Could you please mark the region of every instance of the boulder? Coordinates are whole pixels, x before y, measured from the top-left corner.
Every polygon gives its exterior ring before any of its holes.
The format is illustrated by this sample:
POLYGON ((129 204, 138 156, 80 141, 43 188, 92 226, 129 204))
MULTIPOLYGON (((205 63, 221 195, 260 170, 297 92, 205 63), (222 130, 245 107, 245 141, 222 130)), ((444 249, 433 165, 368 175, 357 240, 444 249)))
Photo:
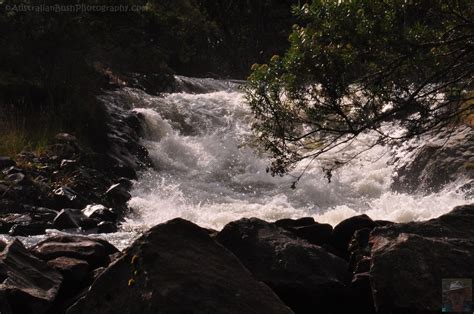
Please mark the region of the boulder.
POLYGON ((0 254, 0 294, 0 312, 13 314, 44 313, 48 310, 58 293, 62 280, 61 274, 49 266, 43 261, 32 255, 22 244, 19 240, 14 240, 6 246, 0 254))
POLYGON ((89 264, 92 269, 99 267, 108 265, 110 261, 109 255, 119 252, 116 248, 105 240, 82 236, 61 235, 49 238, 37 244, 31 248, 32 253, 39 258, 48 261, 61 257, 66 257, 73 258, 85 261, 89 264))
POLYGON ((299 227, 308 226, 316 224, 316 223, 312 217, 304 217, 302 218, 297 219, 293 219, 287 218, 278 220, 273 223, 280 227, 281 227, 288 230, 294 228, 299 227))
POLYGON ((14 225, 19 224, 27 224, 31 223, 32 219, 30 215, 26 214, 12 213, 8 214, 5 214, 0 216, 0 233, 5 234, 9 232, 9 231, 14 225))
POLYGON ((105 195, 108 200, 113 204, 122 204, 127 202, 131 199, 131 195, 129 194, 125 185, 126 184, 120 183, 118 183, 113 185, 106 191, 105 195))
POLYGON ((364 214, 360 215, 354 216, 343 221, 334 227, 331 238, 331 242, 332 246, 338 250, 340 254, 339 255, 347 260, 349 257, 348 250, 348 246, 351 239, 355 231, 366 228, 371 229, 375 228, 377 225, 371 218, 364 214))
MULTIPOLYGON (((355 274, 349 286, 351 293, 350 299, 345 302, 350 302, 352 310, 351 313, 359 313, 370 314, 375 313, 375 310, 370 283, 370 275, 368 271, 355 274)), ((384 313, 383 311, 378 313, 384 313)))
POLYGON ((310 243, 317 245, 322 245, 327 243, 330 241, 333 229, 331 225, 325 224, 316 223, 308 226, 304 226, 293 228, 292 232, 299 237, 306 240, 310 243))
POLYGON ((190 222, 180 219, 175 219, 166 223, 155 226, 137 240, 116 260, 105 270, 100 273, 87 294, 67 310, 67 314, 122 313, 220 313, 292 313, 267 286, 255 280, 234 255, 210 238, 205 230, 190 222))
POLYGON ((67 186, 63 186, 58 188, 53 191, 54 197, 54 202, 55 208, 82 208, 84 200, 80 197, 76 191, 71 188, 67 186))
POLYGON ((85 261, 68 257, 58 257, 58 258, 48 261, 47 264, 56 270, 62 275, 64 279, 55 302, 49 312, 50 313, 65 313, 66 309, 78 299, 82 290, 86 288, 92 283, 94 273, 90 268, 89 264, 85 261))
POLYGON ((120 177, 122 178, 119 178, 118 182, 124 189, 129 190, 132 188, 133 184, 133 182, 129 179, 124 177, 120 177))
POLYGON ((69 257, 62 256, 48 261, 46 264, 55 269, 63 275, 64 281, 80 282, 84 280, 87 276, 89 272, 90 268, 89 264, 86 261, 69 257))
POLYGON ((333 229, 331 225, 327 224, 322 224, 315 222, 312 217, 304 217, 297 219, 285 219, 277 220, 274 224, 287 230, 291 232, 300 238, 304 239, 313 244, 320 245, 326 244, 330 240, 331 234, 333 229))
POLYGON ((13 213, 2 215, 0 215, 0 233, 8 233, 12 236, 27 236, 44 234, 46 229, 52 228, 51 222, 56 214, 56 212, 46 208, 23 205, 22 208, 22 213, 13 213))
POLYGON ((320 247, 298 238, 289 232, 275 225, 256 218, 237 220, 226 225, 216 238, 220 243, 233 252, 258 280, 262 281, 269 285, 285 303, 297 313, 314 313, 316 309, 322 313, 343 313, 346 309, 339 299, 344 297, 346 293, 346 285, 350 279, 346 261, 328 252, 320 247))
POLYGON ((99 204, 92 204, 94 205, 89 205, 85 207, 82 211, 82 213, 86 216, 90 218, 95 219, 102 221, 108 221, 112 222, 116 220, 117 218, 117 214, 111 210, 111 209, 99 204))
POLYGON ((79 228, 82 216, 83 216, 80 210, 70 209, 62 209, 57 215, 54 219, 53 224, 54 227, 60 230, 67 229, 79 228))
POLYGON ((52 224, 47 222, 37 221, 39 222, 34 222, 23 224, 17 224, 11 227, 8 233, 12 236, 27 236, 40 235, 45 233, 46 229, 52 228, 52 224))
POLYGON ((371 253, 370 280, 375 305, 379 313, 428 313, 441 312, 442 278, 474 278, 474 230, 473 226, 474 216, 474 204, 464 206, 456 207, 453 211, 438 218, 426 221, 392 225, 374 229, 370 235, 371 253))
POLYGON ((103 221, 97 224, 97 233, 110 233, 117 232, 117 227, 112 223, 107 221, 103 221))

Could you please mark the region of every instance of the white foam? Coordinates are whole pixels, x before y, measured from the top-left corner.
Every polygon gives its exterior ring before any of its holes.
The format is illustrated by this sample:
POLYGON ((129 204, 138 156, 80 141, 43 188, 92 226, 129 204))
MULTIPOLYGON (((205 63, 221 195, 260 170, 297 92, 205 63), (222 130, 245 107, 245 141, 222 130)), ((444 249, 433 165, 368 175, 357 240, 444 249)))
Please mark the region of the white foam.
MULTIPOLYGON (((426 196, 394 193, 390 189, 393 166, 388 164, 395 153, 403 157, 403 146, 398 152, 389 147, 375 147, 333 174, 332 180, 329 184, 321 169, 324 160, 312 163, 294 191, 290 187, 294 177, 271 177, 265 170, 269 163, 268 158, 252 145, 253 141, 251 129, 252 115, 241 92, 234 89, 229 89, 203 94, 175 93, 156 98, 141 92, 123 91, 134 95, 135 110, 144 115, 146 123, 146 135, 143 142, 148 149, 156 168, 142 173, 132 192, 133 197, 129 203, 135 213, 128 218, 123 227, 127 230, 144 229, 176 217, 182 217, 205 227, 220 229, 228 222, 244 217, 257 217, 271 221, 281 218, 311 216, 319 221, 335 224, 346 218, 361 213, 366 213, 374 219, 382 219, 402 222, 436 217, 450 210, 455 206, 469 202, 464 195, 454 192, 462 182, 447 187, 444 191, 426 196)), ((371 144, 371 135, 365 135, 345 149, 334 154, 350 154, 371 144)), ((292 174, 297 176, 307 164, 300 164, 292 174)), ((330 153, 326 156, 329 160, 335 156, 330 153)))

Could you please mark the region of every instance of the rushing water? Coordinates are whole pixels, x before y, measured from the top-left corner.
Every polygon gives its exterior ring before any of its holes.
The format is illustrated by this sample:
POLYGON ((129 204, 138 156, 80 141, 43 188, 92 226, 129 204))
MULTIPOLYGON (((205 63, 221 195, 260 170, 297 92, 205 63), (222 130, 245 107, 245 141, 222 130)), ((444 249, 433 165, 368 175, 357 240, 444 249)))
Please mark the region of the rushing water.
MULTIPOLYGON (((149 95, 138 89, 124 88, 110 93, 106 99, 112 107, 130 107, 144 116, 145 136, 142 140, 154 163, 154 167, 142 172, 132 191, 133 197, 129 203, 134 212, 127 217, 121 232, 91 236, 104 238, 120 249, 127 247, 141 232, 152 226, 176 217, 182 217, 208 228, 221 229, 226 223, 244 217, 257 217, 270 221, 282 218, 314 217, 317 221, 335 224, 344 219, 363 212, 374 218, 401 222, 430 219, 449 211, 455 206, 474 201, 456 190, 466 182, 454 182, 437 194, 398 194, 390 189, 394 168, 394 157, 402 163, 408 162, 415 151, 406 148, 418 144, 414 141, 397 148, 386 146, 375 147, 333 174, 329 184, 322 170, 322 160, 312 163, 294 190, 290 188, 295 175, 299 175, 306 164, 299 165, 292 174, 284 177, 273 177, 265 171, 270 160, 256 145, 251 131, 252 115, 236 82, 178 77, 177 82, 183 92, 168 94, 159 97, 149 95)), ((343 151, 330 152, 327 157, 364 149, 372 137, 366 134, 343 151)), ((48 230, 45 236, 19 237, 28 247, 49 236, 63 233, 56 230, 48 230)), ((2 235, 0 239, 12 240, 8 235, 2 235)))
MULTIPOLYGON (((244 217, 257 217, 270 221, 287 217, 313 216, 317 221, 335 224, 348 217, 364 212, 375 219, 384 219, 402 222, 436 217, 458 205, 467 203, 466 197, 455 191, 462 182, 454 183, 438 193, 429 195, 394 193, 390 188, 394 167, 390 162, 395 154, 404 155, 403 150, 386 147, 376 147, 333 174, 331 184, 325 179, 320 160, 312 163, 294 191, 290 187, 295 178, 290 175, 298 175, 306 164, 299 165, 292 174, 284 177, 273 177, 265 171, 269 163, 268 158, 255 144, 251 129, 252 115, 243 95, 235 82, 177 77, 183 92, 167 94, 161 97, 151 96, 137 89, 123 89, 115 96, 127 101, 144 116, 146 132, 142 142, 149 151, 155 167, 142 173, 134 187, 130 204, 133 214, 126 219, 124 230, 144 229, 176 217, 182 217, 205 227, 220 229, 228 222, 244 217)), ((346 150, 363 148, 371 138, 367 134, 346 150)))

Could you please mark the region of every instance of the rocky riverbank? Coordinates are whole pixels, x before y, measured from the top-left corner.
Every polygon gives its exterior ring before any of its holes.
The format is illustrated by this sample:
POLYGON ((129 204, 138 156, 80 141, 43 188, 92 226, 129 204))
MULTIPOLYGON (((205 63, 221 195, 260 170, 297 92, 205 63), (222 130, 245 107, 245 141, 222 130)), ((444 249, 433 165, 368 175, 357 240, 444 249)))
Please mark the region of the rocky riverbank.
POLYGON ((7 313, 234 313, 439 313, 441 308, 441 279, 446 278, 474 278, 474 232, 472 228, 474 217, 474 204, 454 208, 450 213, 425 222, 398 223, 375 221, 364 215, 348 218, 333 228, 329 225, 315 222, 312 218, 286 219, 270 223, 254 218, 237 220, 228 224, 220 232, 204 229, 184 219, 175 219, 153 227, 122 252, 105 241, 82 236, 57 236, 49 238, 27 249, 17 240, 1 244, 0 263, 0 313, 7 313))
POLYGON ((143 148, 141 158, 133 157, 141 148, 138 144, 138 136, 131 128, 120 131, 120 135, 114 135, 113 131, 124 128, 117 124, 126 122, 115 118, 116 128, 110 127, 109 153, 103 154, 83 150, 74 136, 69 134, 58 134, 52 143, 39 153, 21 152, 14 160, 7 157, 0 157, 0 233, 15 236, 26 236, 44 234, 46 229, 69 230, 98 233, 116 231, 120 221, 127 212, 127 202, 130 198, 129 191, 136 176, 136 170, 143 166, 142 160, 146 160, 146 152, 143 148), (136 137, 127 141, 127 135, 136 137))

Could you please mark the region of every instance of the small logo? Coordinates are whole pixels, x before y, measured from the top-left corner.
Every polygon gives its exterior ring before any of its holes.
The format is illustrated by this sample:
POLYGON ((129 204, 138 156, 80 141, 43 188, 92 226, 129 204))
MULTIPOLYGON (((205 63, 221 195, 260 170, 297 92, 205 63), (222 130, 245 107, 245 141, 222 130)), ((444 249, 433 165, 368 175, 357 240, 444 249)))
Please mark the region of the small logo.
POLYGON ((444 313, 473 313, 472 300, 472 280, 465 278, 455 278, 451 279, 442 279, 442 298, 443 302, 442 311, 444 313))

